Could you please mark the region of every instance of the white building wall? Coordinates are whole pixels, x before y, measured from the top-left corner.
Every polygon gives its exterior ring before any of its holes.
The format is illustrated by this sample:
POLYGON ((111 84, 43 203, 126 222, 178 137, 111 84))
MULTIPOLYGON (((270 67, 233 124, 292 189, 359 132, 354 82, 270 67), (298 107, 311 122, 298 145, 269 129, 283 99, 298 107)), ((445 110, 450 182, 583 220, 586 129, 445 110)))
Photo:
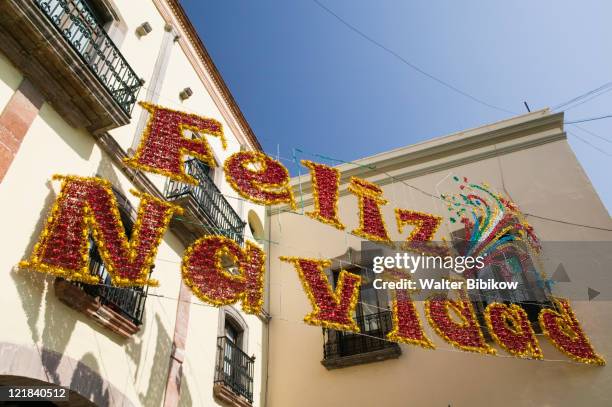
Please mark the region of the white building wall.
MULTIPOLYGON (((154 274, 161 286, 149 289, 143 325, 135 336, 126 340, 97 325, 90 319, 59 302, 53 291, 53 278, 43 274, 16 269, 18 262, 28 257, 37 239, 49 210, 59 189, 59 182, 50 182, 52 174, 99 175, 109 180, 128 197, 135 208, 139 202, 128 190, 135 188, 122 172, 98 146, 91 134, 68 125, 49 104, 45 103, 27 133, 17 155, 0 186, 0 222, 5 233, 0 236, 0 304, 7 329, 0 330, 0 341, 59 352, 85 364, 111 383, 131 400, 134 405, 157 406, 162 404, 168 372, 180 282, 180 264, 184 246, 171 230, 167 232, 159 249, 154 274)), ((181 396, 182 405, 217 406, 212 393, 218 321, 218 310, 192 297, 192 302, 181 396)), ((240 150, 240 143, 200 77, 177 42, 173 48, 158 104, 171 108, 210 117, 223 122, 228 148, 223 152, 219 139, 207 137, 220 164, 232 153, 240 150), (183 103, 179 100, 178 93, 189 85, 195 94, 183 103)), ((116 1, 126 31, 119 48, 136 73, 145 79, 148 85, 164 31, 165 21, 153 1, 116 1), (139 39, 134 30, 147 20, 154 31, 139 39)), ((254 405, 258 407, 261 385, 263 323, 257 317, 244 315, 249 327, 248 354, 256 356, 254 405)), ((0 54, 0 110, 5 106, 23 78, 20 72, 0 54)), ((133 110, 131 124, 109 131, 125 151, 132 145, 141 108, 137 105, 133 110)), ((240 210, 236 195, 222 177, 218 176, 218 186, 235 209, 240 210)), ((244 216, 252 209, 264 220, 264 212, 261 206, 245 202, 241 211, 244 216)), ((148 174, 161 192, 166 181, 164 177, 148 174)), ((247 224, 245 231, 247 237, 252 237, 247 224)), ((141 99, 147 93, 144 88, 140 93, 141 99)))

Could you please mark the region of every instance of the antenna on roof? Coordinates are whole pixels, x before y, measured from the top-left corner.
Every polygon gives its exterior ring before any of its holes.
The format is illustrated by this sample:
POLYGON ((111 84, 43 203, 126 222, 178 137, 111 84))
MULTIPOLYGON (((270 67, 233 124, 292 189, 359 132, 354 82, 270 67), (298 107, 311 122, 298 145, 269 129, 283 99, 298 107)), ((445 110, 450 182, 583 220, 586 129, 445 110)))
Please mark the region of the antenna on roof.
POLYGON ((529 106, 526 101, 522 102, 524 103, 524 105, 529 113, 530 112, 532 111, 530 109, 529 106))

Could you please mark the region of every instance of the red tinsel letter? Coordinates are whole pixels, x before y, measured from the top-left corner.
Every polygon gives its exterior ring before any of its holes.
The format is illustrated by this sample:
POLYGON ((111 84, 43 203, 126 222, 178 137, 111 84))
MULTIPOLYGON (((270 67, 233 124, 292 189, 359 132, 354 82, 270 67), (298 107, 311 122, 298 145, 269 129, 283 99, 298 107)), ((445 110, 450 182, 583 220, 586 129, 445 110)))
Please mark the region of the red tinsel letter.
POLYGON ((562 352, 571 358, 582 363, 601 365, 605 365, 605 360, 595 352, 588 338, 582 329, 567 299, 556 298, 553 300, 558 311, 544 308, 540 311, 539 320, 542 330, 555 346, 562 352))
POLYGON ((279 162, 262 153, 253 151, 235 153, 226 160, 224 166, 226 179, 236 192, 243 197, 257 203, 266 205, 282 203, 289 203, 294 210, 295 208, 295 203, 292 190, 289 184, 289 174, 286 168, 279 162))
POLYGON ((263 290, 265 254, 257 245, 247 241, 244 251, 234 240, 221 236, 204 236, 192 244, 185 252, 182 262, 182 276, 185 283, 197 297, 206 302, 217 306, 228 305, 241 300, 243 309, 246 313, 259 314, 263 303, 263 290), (223 264, 225 255, 225 261, 233 262, 238 272, 229 271, 230 264, 223 264))
POLYGON ((393 329, 386 337, 392 341, 418 345, 427 348, 435 349, 435 346, 425 334, 422 328, 421 322, 414 305, 407 291, 403 290, 396 290, 393 302, 393 329))
POLYGON ((323 270, 331 265, 331 261, 323 260, 281 256, 280 259, 293 264, 297 272, 314 310, 303 319, 307 323, 332 329, 359 332, 359 328, 351 315, 355 308, 358 300, 361 277, 357 275, 342 270, 338 278, 338 284, 334 293, 323 270))
POLYGON ((411 225, 415 227, 406 239, 408 241, 416 241, 421 242, 434 240, 433 238, 442 221, 442 217, 422 212, 396 208, 395 208, 398 231, 401 234, 405 225, 411 225))
POLYGON ((340 173, 337 169, 321 164, 306 160, 302 160, 301 164, 310 169, 312 182, 314 205, 314 211, 305 212, 309 217, 331 225, 341 230, 345 228, 338 218, 338 210, 337 206, 339 194, 338 195, 340 173))
POLYGON ((352 232, 369 240, 388 242, 390 241, 381 212, 380 206, 388 203, 388 201, 382 197, 383 190, 375 184, 356 177, 351 177, 348 190, 357 196, 359 201, 359 210, 360 226, 352 232))
POLYGON ((124 160, 129 165, 135 168, 164 175, 176 180, 197 185, 197 180, 185 173, 184 168, 183 155, 188 154, 204 162, 211 167, 216 166, 209 144, 204 138, 192 139, 184 137, 183 130, 189 130, 195 133, 207 134, 219 137, 222 143, 222 148, 226 149, 226 141, 224 137, 221 123, 216 120, 173 110, 144 102, 138 102, 142 107, 149 111, 151 115, 135 155, 124 160))
POLYGON ((404 226, 409 225, 415 226, 402 245, 403 250, 413 251, 434 256, 445 256, 449 255, 449 250, 443 238, 443 245, 433 243, 433 239, 442 221, 442 217, 427 213, 410 210, 396 208, 395 210, 398 232, 402 234, 404 226))
POLYGON ((488 354, 496 354, 495 350, 487 345, 485 341, 471 303, 468 299, 452 300, 439 295, 425 301, 425 309, 428 321, 438 334, 449 343, 463 350, 471 351, 488 354), (450 309, 463 321, 460 323, 455 322, 449 313, 450 309))
POLYGON ((92 237, 114 285, 129 286, 156 285, 157 281, 147 279, 163 235, 174 212, 181 213, 181 208, 146 194, 137 194, 141 199, 136 222, 133 229, 131 240, 127 239, 120 216, 116 199, 109 182, 102 179, 71 176, 53 176, 62 180, 61 191, 54 204, 51 213, 29 260, 21 262, 19 266, 55 275, 68 279, 92 284, 99 283, 99 277, 90 274, 88 267, 89 245, 89 230, 93 232, 92 237))
POLYGON ((504 349, 514 356, 538 359, 542 359, 543 355, 530 322, 526 313, 521 307, 515 304, 507 305, 500 303, 490 303, 485 310, 485 320, 490 333, 494 340, 504 349))

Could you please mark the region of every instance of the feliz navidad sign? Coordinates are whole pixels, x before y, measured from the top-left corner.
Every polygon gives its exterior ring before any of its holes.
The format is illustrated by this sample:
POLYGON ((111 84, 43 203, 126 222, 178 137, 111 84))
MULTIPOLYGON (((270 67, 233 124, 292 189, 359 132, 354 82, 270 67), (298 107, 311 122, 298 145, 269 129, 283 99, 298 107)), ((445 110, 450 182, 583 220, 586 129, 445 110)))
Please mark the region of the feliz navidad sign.
MULTIPOLYGON (((181 207, 145 193, 134 192, 140 199, 137 217, 130 240, 126 236, 110 182, 101 178, 57 175, 53 178, 61 181, 61 188, 30 258, 20 263, 21 267, 89 284, 100 284, 99 277, 89 274, 89 255, 90 235, 96 245, 114 286, 157 285, 148 276, 163 236, 173 216, 183 212, 181 207)), ((217 306, 240 302, 245 313, 258 314, 262 311, 265 267, 265 253, 258 245, 247 241, 244 248, 229 238, 208 234, 198 239, 185 250, 181 265, 181 274, 184 282, 201 301, 217 306), (222 256, 231 256, 240 273, 229 274, 222 265, 222 256)), ((151 115, 137 150, 125 163, 134 168, 163 175, 175 180, 196 185, 198 181, 185 173, 183 156, 189 154, 213 168, 216 164, 206 138, 191 139, 184 136, 183 130, 219 138, 225 150, 226 142, 220 121, 147 103, 139 102, 151 115)), ((333 289, 324 272, 331 260, 280 256, 281 260, 294 265, 313 310, 304 319, 306 323, 338 330, 359 332, 359 328, 352 316, 358 301, 361 276, 342 270, 339 275, 337 287, 333 289)), ((465 205, 455 202, 456 198, 442 197, 461 219, 471 236, 471 253, 505 249, 509 229, 523 240, 538 244, 532 229, 526 222, 515 222, 519 212, 514 204, 478 185, 466 183, 461 184, 463 203, 475 207, 474 221, 465 215, 465 205), (491 205, 479 193, 483 193, 494 201, 491 205)), ((296 209, 288 170, 278 161, 260 152, 244 151, 232 154, 224 163, 225 176, 229 184, 242 197, 258 204, 287 204, 296 209)), ((472 305, 464 293, 457 300, 435 295, 424 301, 425 315, 437 334, 459 349, 493 355, 498 352, 485 341, 472 305)), ((542 360, 543 354, 525 310, 516 304, 490 303, 485 310, 485 321, 494 341, 512 356, 542 360)), ((542 309, 538 318, 542 331, 557 348, 575 361, 603 366, 605 360, 595 352, 567 300, 556 298, 555 309, 542 309)), ((359 227, 351 233, 374 242, 391 242, 380 208, 387 203, 379 186, 364 179, 351 177, 348 189, 359 201, 359 227)), ((311 218, 342 230, 346 228, 338 217, 337 208, 340 174, 336 168, 303 159, 302 164, 309 169, 313 187, 314 210, 306 213, 311 218)), ((385 339, 434 349, 435 345, 426 335, 409 291, 396 290, 393 301, 393 329, 385 339)), ((405 226, 414 227, 406 239, 408 245, 431 242, 443 218, 432 214, 396 208, 396 226, 401 234, 405 226)))

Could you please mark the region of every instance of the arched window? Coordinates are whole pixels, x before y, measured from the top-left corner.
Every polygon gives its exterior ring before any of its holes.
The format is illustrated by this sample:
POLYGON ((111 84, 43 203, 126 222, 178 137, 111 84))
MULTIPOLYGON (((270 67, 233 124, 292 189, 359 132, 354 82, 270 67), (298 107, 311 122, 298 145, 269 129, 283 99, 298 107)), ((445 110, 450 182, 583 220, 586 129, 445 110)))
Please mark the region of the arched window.
POLYGON ((255 239, 260 241, 264 240, 264 228, 262 223, 258 215, 251 209, 248 214, 248 225, 252 235, 255 239))
POLYGON ((215 384, 213 392, 217 398, 223 399, 244 397, 252 403, 253 397, 253 382, 255 357, 246 353, 248 341, 248 326, 243 318, 237 310, 230 306, 219 308, 219 333, 217 341, 217 360, 215 370, 215 384))

